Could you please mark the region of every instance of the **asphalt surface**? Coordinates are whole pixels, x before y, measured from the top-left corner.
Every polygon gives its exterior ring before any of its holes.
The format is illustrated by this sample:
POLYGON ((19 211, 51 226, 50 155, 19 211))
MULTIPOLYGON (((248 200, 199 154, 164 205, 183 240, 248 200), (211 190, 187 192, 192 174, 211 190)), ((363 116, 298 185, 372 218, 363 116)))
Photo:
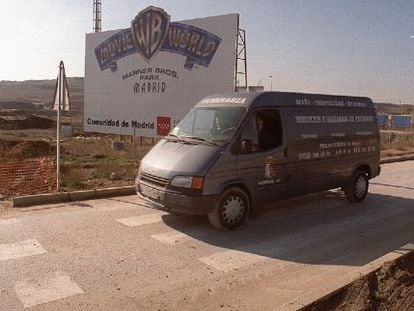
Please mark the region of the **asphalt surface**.
POLYGON ((349 280, 395 256, 414 242, 414 161, 382 165, 381 176, 371 181, 370 193, 363 203, 350 205, 338 190, 296 198, 276 205, 238 231, 225 233, 216 231, 210 226, 206 218, 168 215, 149 208, 136 196, 95 200, 25 209, 8 209, 3 211, 0 220, 0 310, 246 310, 294 310, 349 280))

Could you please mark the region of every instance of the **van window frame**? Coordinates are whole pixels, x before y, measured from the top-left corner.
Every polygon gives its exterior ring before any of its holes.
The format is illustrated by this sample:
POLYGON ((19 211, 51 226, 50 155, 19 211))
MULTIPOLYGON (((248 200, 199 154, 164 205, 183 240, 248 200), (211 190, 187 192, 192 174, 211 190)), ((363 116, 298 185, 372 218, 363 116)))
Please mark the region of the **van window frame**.
MULTIPOLYGON (((274 153, 278 149, 282 148, 284 146, 286 139, 286 134, 283 126, 284 122, 283 113, 281 107, 269 106, 263 107, 255 108, 249 111, 242 123, 237 134, 237 138, 235 142, 232 147, 232 153, 239 155, 250 155, 259 154, 274 153), (278 116, 279 126, 278 130, 281 131, 279 144, 277 146, 267 149, 260 149, 249 153, 245 153, 241 152, 241 148, 242 136, 243 132, 247 125, 255 116, 259 112, 266 111, 270 111, 268 110, 276 111, 278 116)), ((258 137, 257 128, 257 124, 255 124, 255 130, 258 137)))

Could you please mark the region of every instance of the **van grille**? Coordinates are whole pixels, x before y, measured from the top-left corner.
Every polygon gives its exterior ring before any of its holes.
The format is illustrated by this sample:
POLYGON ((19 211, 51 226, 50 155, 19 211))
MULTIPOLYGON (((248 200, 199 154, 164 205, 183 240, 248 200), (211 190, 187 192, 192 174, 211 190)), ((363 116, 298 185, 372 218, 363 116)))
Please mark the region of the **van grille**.
POLYGON ((147 183, 154 184, 163 187, 167 186, 169 182, 169 179, 141 172, 140 176, 142 181, 146 182, 147 183))

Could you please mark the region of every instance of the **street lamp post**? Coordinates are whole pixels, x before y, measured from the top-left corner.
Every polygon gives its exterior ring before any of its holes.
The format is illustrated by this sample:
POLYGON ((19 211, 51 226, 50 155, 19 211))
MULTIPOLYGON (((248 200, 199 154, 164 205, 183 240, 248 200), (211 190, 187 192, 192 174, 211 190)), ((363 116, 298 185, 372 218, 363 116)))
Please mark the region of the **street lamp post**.
POLYGON ((404 111, 403 107, 403 103, 400 99, 399 101, 400 105, 400 110, 401 108, 400 114, 403 115, 404 111))

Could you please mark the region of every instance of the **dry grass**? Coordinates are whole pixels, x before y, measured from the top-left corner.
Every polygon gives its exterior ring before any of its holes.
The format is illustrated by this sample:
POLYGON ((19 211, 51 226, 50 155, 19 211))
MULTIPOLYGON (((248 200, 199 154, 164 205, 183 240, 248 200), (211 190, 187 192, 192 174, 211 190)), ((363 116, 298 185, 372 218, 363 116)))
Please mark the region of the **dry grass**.
POLYGON ((65 141, 62 145, 64 152, 62 156, 63 169, 62 172, 62 185, 64 190, 77 189, 91 189, 101 187, 105 187, 127 185, 133 184, 141 158, 150 150, 151 146, 141 146, 137 143, 130 143, 124 142, 125 150, 119 151, 112 149, 112 140, 107 137, 102 138, 89 138, 73 139, 65 141), (111 180, 111 175, 116 178, 111 180))
POLYGON ((24 141, 33 140, 42 140, 51 141, 56 138, 56 129, 38 129, 34 130, 0 130, 0 140, 20 140, 24 141))
POLYGON ((131 143, 123 142, 126 148, 124 151, 116 151, 111 148, 112 141, 113 140, 107 137, 102 138, 86 138, 72 139, 65 141, 62 145, 64 148, 66 153, 79 157, 85 156, 89 156, 95 158, 100 158, 101 154, 104 157, 118 157, 130 159, 140 159, 143 155, 147 153, 150 147, 145 146, 141 147, 138 143, 131 143))
POLYGON ((388 131, 381 131, 381 150, 389 150, 410 151, 414 151, 414 132, 408 132, 388 131))

